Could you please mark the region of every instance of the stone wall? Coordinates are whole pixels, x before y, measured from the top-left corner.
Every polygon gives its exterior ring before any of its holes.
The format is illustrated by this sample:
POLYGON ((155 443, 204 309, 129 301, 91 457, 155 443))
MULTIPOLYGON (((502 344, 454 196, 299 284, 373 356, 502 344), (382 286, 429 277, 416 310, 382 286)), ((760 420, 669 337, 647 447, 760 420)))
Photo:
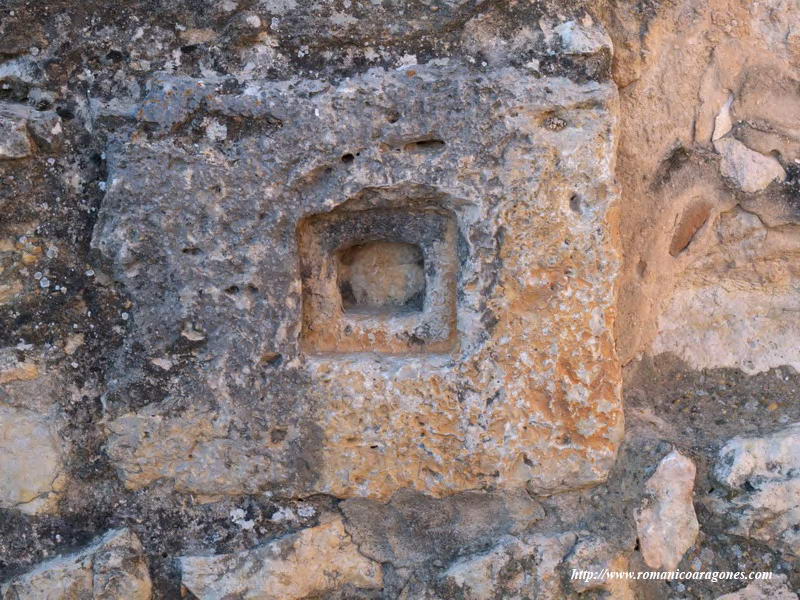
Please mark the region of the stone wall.
POLYGON ((554 1, 478 0, 123 0, 118 3, 6 0, 0 7, 0 525, 0 599, 333 599, 795 598, 800 587, 800 7, 795 0, 554 1), (572 570, 771 571, 770 581, 572 579, 572 570))

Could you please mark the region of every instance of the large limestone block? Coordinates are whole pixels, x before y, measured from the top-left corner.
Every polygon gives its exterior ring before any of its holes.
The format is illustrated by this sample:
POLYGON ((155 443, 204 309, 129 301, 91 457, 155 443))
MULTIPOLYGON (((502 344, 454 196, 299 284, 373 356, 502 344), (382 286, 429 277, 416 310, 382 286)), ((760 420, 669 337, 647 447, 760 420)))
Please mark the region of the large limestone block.
MULTIPOLYGON (((136 116, 148 133, 117 141, 108 150, 108 189, 93 239, 134 303, 129 344, 160 364, 183 364, 169 372, 171 397, 110 422, 107 449, 127 486, 137 489, 163 477, 173 480, 177 488, 207 497, 276 488, 290 494, 325 493, 386 499, 405 486, 437 496, 485 486, 523 487, 545 494, 603 481, 621 438, 620 371, 611 334, 619 259, 613 227, 616 90, 611 82, 545 76, 507 61, 481 68, 465 60, 451 59, 390 71, 378 68, 333 82, 311 80, 234 82, 221 79, 154 78, 136 116), (389 251, 385 244, 400 244, 404 252, 389 251), (213 120, 214 136, 201 132, 213 120), (193 361, 171 359, 178 351, 193 361)), ((123 395, 137 374, 120 361, 114 394, 123 395)))
POLYGON ((12 600, 149 600, 151 596, 151 582, 141 543, 133 533, 126 529, 110 531, 79 552, 47 561, 25 574, 14 578, 2 586, 2 598, 12 600))
POLYGON ((800 557, 800 422, 786 428, 767 436, 750 438, 738 437, 727 442, 720 451, 718 460, 714 468, 714 475, 730 494, 710 498, 710 506, 713 511, 732 519, 730 533, 754 538, 783 549, 800 557))
POLYGON ((647 565, 655 569, 674 571, 686 552, 694 543, 699 532, 699 526, 693 504, 693 493, 696 468, 692 461, 674 450, 661 460, 655 472, 646 483, 647 498, 635 515, 636 524, 642 555, 647 565))
POLYGON ((329 522, 274 541, 254 549, 232 554, 184 557, 180 559, 183 586, 201 600, 235 597, 244 600, 297 600, 334 590, 347 584, 360 588, 382 588, 382 570, 379 564, 362 556, 346 531, 341 518, 329 522))

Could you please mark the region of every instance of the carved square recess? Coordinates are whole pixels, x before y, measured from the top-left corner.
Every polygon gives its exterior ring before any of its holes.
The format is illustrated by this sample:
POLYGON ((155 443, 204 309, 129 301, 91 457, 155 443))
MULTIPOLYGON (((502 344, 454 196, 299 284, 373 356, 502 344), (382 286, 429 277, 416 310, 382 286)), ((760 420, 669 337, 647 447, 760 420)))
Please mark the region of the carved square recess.
POLYGON ((456 286, 458 262, 456 254, 456 222, 451 212, 435 209, 396 209, 392 208, 345 211, 314 215, 304 219, 297 228, 303 295, 303 313, 301 341, 304 350, 311 353, 351 353, 370 352, 396 354, 449 352, 454 349, 457 339, 456 316, 456 286))

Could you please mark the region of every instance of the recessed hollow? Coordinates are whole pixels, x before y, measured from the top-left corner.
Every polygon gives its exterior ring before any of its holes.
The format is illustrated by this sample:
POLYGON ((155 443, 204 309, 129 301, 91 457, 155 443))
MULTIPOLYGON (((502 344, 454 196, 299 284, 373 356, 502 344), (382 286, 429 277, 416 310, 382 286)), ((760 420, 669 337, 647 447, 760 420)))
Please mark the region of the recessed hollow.
POLYGON ((423 311, 426 284, 423 252, 419 246, 403 242, 383 241, 372 241, 340 249, 336 254, 337 280, 344 312, 372 314, 399 314, 423 311))
POLYGON ((711 208, 709 205, 703 202, 697 202, 689 207, 685 210, 675 228, 668 253, 675 258, 688 247, 694 239, 697 233, 705 224, 710 216, 711 208))
POLYGON ((442 150, 447 145, 442 139, 431 138, 433 139, 427 139, 419 140, 405 144, 404 150, 408 152, 434 152, 442 150))

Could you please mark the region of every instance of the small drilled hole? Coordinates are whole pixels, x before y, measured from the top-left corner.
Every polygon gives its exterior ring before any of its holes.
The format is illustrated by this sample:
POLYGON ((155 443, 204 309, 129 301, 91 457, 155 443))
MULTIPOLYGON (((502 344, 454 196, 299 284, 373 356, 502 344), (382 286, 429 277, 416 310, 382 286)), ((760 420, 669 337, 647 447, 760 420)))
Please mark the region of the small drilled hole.
POLYGON ((349 153, 342 155, 341 160, 342 162, 347 164, 348 163, 352 163, 354 160, 354 155, 350 153, 349 153))

